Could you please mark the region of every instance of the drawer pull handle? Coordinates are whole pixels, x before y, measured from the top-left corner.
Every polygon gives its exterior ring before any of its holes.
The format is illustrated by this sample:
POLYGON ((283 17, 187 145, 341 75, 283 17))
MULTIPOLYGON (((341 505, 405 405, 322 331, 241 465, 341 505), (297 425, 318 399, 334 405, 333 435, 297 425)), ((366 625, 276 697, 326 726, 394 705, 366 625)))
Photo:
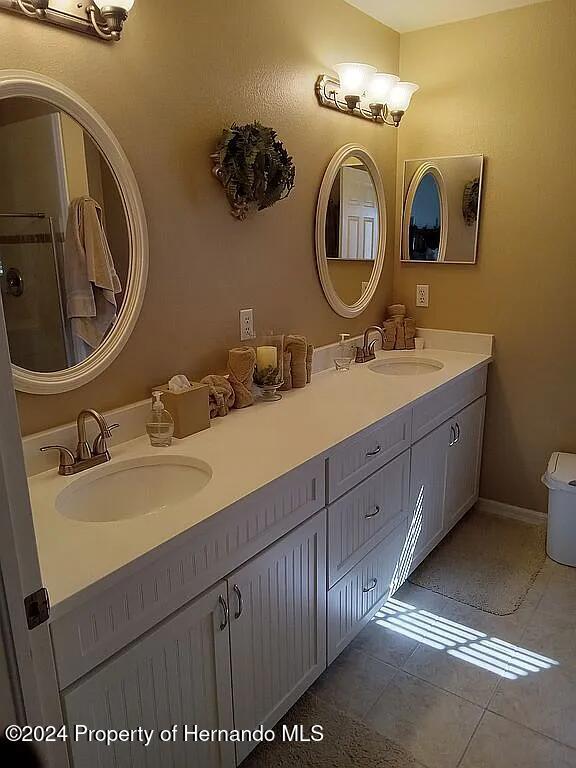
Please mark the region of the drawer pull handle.
POLYGON ((234 584, 233 589, 235 593, 237 598, 238 606, 237 610, 234 615, 234 619, 239 619, 242 614, 243 610, 243 600, 242 595, 240 589, 237 584, 234 584))
POLYGON ((371 519, 375 517, 380 513, 381 509, 379 505, 375 505, 375 511, 371 513, 369 513, 365 515, 365 519, 371 519))
POLYGON ((373 457, 379 454, 381 451, 382 450, 380 445, 378 445, 374 451, 367 452, 366 455, 367 458, 373 457))
POLYGON ((450 437, 449 447, 452 447, 456 442, 456 433, 454 425, 450 425, 450 431, 451 439, 450 437))
POLYGON ((367 587, 363 587, 363 591, 364 593, 368 593, 372 591, 377 587, 378 580, 379 579, 376 578, 372 579, 372 581, 371 586, 367 587))
POLYGON ((458 443, 460 440, 461 435, 461 431, 460 426, 458 422, 456 422, 455 425, 455 432, 456 434, 455 443, 458 443))
POLYGON ((229 610, 228 605, 226 601, 222 595, 219 595, 219 603, 222 610, 223 615, 223 619, 219 627, 220 631, 223 631, 228 626, 229 618, 229 610))

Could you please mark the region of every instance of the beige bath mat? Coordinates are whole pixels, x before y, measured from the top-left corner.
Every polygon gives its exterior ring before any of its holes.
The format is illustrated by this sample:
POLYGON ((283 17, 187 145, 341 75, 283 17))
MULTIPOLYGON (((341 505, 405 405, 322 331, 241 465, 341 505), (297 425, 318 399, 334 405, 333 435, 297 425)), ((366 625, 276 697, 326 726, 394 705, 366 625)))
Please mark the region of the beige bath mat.
POLYGON ((313 694, 307 692, 274 729, 277 735, 276 741, 259 746, 242 764, 242 768, 415 768, 418 764, 404 749, 324 702, 313 694), (324 741, 307 743, 283 742, 281 736, 283 724, 289 727, 296 724, 302 725, 307 734, 312 725, 321 724, 324 730, 324 741))
POLYGON ((532 524, 488 513, 472 510, 416 570, 409 579, 412 583, 493 614, 502 615, 511 614, 519 608, 545 561, 546 528, 544 524, 532 524))

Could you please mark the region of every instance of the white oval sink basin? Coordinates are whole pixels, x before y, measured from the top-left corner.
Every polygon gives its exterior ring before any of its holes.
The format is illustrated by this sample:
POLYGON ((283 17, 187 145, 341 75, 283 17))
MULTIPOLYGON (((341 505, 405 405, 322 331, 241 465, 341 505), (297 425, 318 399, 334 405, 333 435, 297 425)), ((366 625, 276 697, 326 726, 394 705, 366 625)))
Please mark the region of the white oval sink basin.
POLYGON ((208 464, 193 458, 175 455, 141 457, 101 466, 77 477, 56 499, 56 508, 64 517, 83 522, 113 522, 160 512, 193 498, 211 479, 212 471, 208 464))
POLYGON ((440 370, 444 367, 443 363, 437 360, 425 358, 407 357, 393 357, 379 360, 369 366, 372 371, 379 374, 394 376, 412 376, 428 374, 440 370))

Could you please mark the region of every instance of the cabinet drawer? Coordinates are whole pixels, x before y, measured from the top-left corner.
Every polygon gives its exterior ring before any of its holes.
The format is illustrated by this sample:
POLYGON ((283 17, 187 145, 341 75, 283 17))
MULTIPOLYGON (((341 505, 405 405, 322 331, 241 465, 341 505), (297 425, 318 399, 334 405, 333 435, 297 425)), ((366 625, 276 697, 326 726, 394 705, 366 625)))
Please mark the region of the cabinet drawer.
POLYGON ((486 393, 487 365, 481 369, 463 376, 431 393, 415 404, 413 410, 412 433, 412 441, 416 442, 437 427, 478 398, 486 393))
POLYGON ((390 585, 402 558, 408 530, 408 520, 404 519, 396 528, 328 592, 328 665, 336 658, 370 619, 386 599, 389 593, 390 585))
POLYGON ((329 458, 328 481, 329 501, 334 501, 378 469, 410 447, 411 429, 411 410, 408 409, 379 423, 344 442, 331 453, 329 458))
POLYGON ((153 561, 145 561, 127 575, 96 594, 88 597, 85 603, 54 619, 50 626, 59 681, 61 689, 69 685, 238 567, 324 507, 325 497, 325 462, 321 457, 309 462, 204 521, 193 526, 176 540, 169 542, 153 561))
POLYGON ((372 549, 395 528, 403 517, 408 517, 409 511, 410 451, 405 452, 364 481, 329 507, 328 518, 329 568, 329 586, 331 587, 372 549))

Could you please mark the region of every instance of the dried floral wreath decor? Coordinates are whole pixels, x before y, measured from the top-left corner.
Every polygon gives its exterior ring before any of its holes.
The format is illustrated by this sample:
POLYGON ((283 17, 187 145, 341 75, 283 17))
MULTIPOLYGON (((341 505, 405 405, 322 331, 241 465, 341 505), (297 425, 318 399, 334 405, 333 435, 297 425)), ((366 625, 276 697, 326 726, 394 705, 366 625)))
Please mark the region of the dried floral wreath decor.
POLYGON ((472 226, 477 222, 478 214, 480 187, 480 179, 477 177, 466 184, 463 192, 462 209, 464 221, 467 226, 472 226))
POLYGON ((224 130, 216 151, 211 156, 214 163, 213 173, 223 186, 230 204, 232 216, 244 221, 251 214, 269 207, 288 196, 293 188, 295 179, 295 167, 291 157, 273 129, 255 122, 247 125, 234 124, 228 129, 224 130))

